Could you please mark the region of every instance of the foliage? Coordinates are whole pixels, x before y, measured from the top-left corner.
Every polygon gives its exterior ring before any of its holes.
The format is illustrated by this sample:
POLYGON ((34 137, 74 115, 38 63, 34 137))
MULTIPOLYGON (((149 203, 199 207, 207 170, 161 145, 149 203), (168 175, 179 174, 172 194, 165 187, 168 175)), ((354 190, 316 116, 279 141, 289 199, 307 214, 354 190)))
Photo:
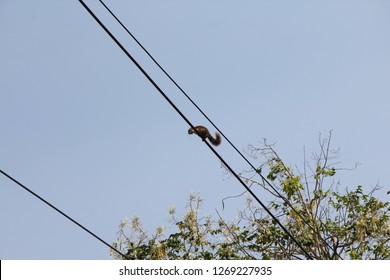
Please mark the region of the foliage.
MULTIPOLYGON (((342 169, 336 169, 337 152, 330 150, 330 138, 320 140, 320 153, 313 156, 314 164, 310 165, 305 159, 303 172, 297 171, 286 165, 273 148, 265 142, 261 149, 249 146, 248 150, 253 158, 264 160, 253 174, 244 172, 239 175, 253 188, 267 191, 271 197, 268 207, 288 230, 314 259, 390 259, 390 202, 382 202, 373 196, 378 187, 365 194, 362 185, 351 191, 339 192, 339 185, 335 180, 336 173, 342 169), (267 180, 263 177, 259 180, 254 180, 257 172, 265 173, 267 180)), ((149 236, 143 228, 139 218, 125 219, 121 222, 117 240, 112 244, 130 259, 275 259, 306 259, 305 254, 289 237, 267 213, 247 197, 245 206, 234 221, 227 222, 218 214, 217 220, 201 213, 202 200, 199 196, 191 193, 185 214, 180 220, 172 208, 169 212, 174 229, 166 238, 164 233, 166 229, 158 227, 154 235, 149 236)), ((111 251, 112 256, 118 260, 122 257, 111 251)))

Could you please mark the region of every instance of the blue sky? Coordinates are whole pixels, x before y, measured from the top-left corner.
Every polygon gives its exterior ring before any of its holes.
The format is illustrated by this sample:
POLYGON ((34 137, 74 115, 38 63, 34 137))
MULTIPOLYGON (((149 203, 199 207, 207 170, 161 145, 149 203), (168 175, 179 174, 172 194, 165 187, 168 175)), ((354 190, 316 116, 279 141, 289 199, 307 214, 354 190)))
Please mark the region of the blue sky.
MULTIPOLYGON (((225 175, 220 163, 200 140, 187 134, 188 126, 142 75, 77 1, 22 1, 0 0, 0 167, 108 242, 114 242, 120 219, 138 215, 148 229, 167 224, 167 208, 175 204, 179 212, 185 205, 190 191, 198 192, 204 199, 205 211, 212 214, 221 209, 221 201, 224 197, 241 193, 242 185, 225 175)), ((304 147, 309 155, 318 148, 318 137, 333 130, 333 148, 340 149, 340 166, 349 168, 360 162, 357 170, 339 173, 340 186, 353 188, 360 184, 367 190, 379 183, 384 188, 377 193, 381 200, 389 201, 390 174, 388 170, 390 134, 389 130, 390 110, 390 1, 281 1, 155 1, 105 1, 123 22, 241 151, 251 144, 259 146, 263 138, 275 144, 279 154, 292 166, 302 164, 304 147)), ((109 259, 108 248, 5 178, 0 177, 0 259, 109 259)), ((210 125, 158 70, 95 0, 88 0, 88 4, 194 124, 210 125)), ((217 149, 238 173, 249 167, 224 143, 217 149)), ((231 201, 224 214, 229 217, 243 204, 242 200, 231 201)))

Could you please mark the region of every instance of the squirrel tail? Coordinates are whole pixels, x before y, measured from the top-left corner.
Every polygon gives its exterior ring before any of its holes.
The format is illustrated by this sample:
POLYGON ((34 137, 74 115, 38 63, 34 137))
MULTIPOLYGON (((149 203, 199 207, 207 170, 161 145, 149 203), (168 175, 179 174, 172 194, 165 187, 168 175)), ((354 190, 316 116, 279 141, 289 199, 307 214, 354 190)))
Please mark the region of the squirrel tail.
POLYGON ((209 139, 210 141, 213 145, 218 146, 221 142, 221 136, 217 131, 215 135, 216 137, 214 138, 210 135, 209 139))

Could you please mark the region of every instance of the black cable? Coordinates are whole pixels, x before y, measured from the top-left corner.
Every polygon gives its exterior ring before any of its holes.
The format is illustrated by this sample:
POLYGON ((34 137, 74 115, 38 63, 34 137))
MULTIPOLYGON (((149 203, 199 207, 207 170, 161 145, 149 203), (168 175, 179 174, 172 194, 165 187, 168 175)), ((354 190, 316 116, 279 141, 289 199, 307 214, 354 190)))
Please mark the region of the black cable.
POLYGON ((111 245, 95 234, 82 225, 59 209, 37 194, 21 183, 0 169, 0 173, 18 185, 43 202, 56 211, 75 224, 98 240, 111 249, 120 255, 125 259, 127 259, 126 255, 123 254, 111 245))
MULTIPOLYGON (((211 124, 224 138, 231 146, 249 165, 261 178, 265 182, 269 185, 284 202, 300 217, 305 223, 329 248, 333 250, 332 246, 328 244, 316 229, 309 224, 302 216, 291 204, 285 197, 281 195, 277 189, 267 180, 239 150, 218 127, 203 111, 171 76, 167 72, 158 62, 151 54, 140 42, 128 29, 121 21, 102 0, 98 0, 105 8, 132 38, 138 45, 149 57, 156 65, 168 78, 182 93, 193 105, 211 124)), ((335 252, 341 260, 343 258, 336 252, 335 252)))
MULTIPOLYGON (((99 19, 89 8, 82 0, 78 0, 82 5, 101 27, 111 38, 121 49, 127 56, 136 66, 167 101, 183 119, 188 123, 190 127, 195 128, 191 123, 186 117, 161 89, 148 74, 115 37, 99 19)), ((204 141, 207 145, 221 161, 229 170, 244 187, 255 199, 267 212, 278 224, 289 237, 293 240, 309 259, 313 259, 307 251, 303 247, 270 211, 250 189, 225 161, 223 159, 207 141, 204 141)))

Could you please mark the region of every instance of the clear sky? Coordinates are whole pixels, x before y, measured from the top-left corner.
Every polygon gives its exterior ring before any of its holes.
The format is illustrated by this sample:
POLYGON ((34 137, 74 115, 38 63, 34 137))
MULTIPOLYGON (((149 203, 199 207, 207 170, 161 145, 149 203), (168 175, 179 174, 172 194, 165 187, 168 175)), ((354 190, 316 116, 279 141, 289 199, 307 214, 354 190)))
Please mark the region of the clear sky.
MULTIPOLYGON (((204 199, 205 211, 212 214, 221 209, 221 200, 226 196, 239 194, 244 189, 232 178, 225 175, 220 163, 202 142, 187 133, 188 126, 138 70, 76 0, 53 1, 49 0, 28 1, 0 0, 0 169, 10 174, 109 243, 115 240, 120 219, 138 215, 148 229, 167 224, 167 208, 175 204, 179 212, 184 207, 190 191, 198 192, 204 199)), ((340 149, 340 167, 349 168, 360 162, 356 170, 338 174, 342 188, 353 188, 360 184, 367 190, 379 183, 384 188, 378 193, 380 200, 389 201, 390 174, 389 170, 390 144, 390 0, 273 1, 147 0, 139 1, 105 0, 113 11, 241 151, 251 144, 259 146, 263 138, 275 144, 279 154, 291 167, 303 162, 303 146, 309 155, 318 147, 318 137, 333 130, 333 148, 340 149)), ((0 259, 109 259, 108 248, 3 176, 0 180, 0 259)), ((90 6, 194 124, 210 125, 179 93, 110 17, 97 0, 87 0, 90 6)), ((248 167, 225 142, 217 149, 238 173, 248 167)), ((224 213, 232 216, 243 202, 239 199, 229 202, 224 213)))

